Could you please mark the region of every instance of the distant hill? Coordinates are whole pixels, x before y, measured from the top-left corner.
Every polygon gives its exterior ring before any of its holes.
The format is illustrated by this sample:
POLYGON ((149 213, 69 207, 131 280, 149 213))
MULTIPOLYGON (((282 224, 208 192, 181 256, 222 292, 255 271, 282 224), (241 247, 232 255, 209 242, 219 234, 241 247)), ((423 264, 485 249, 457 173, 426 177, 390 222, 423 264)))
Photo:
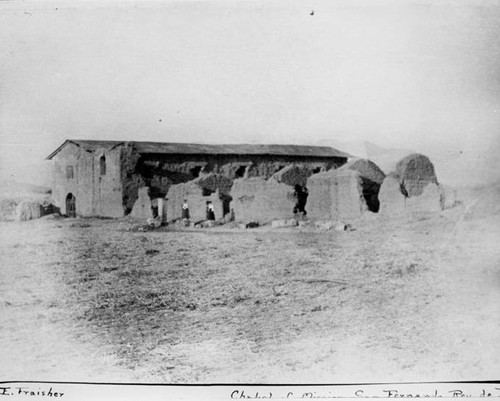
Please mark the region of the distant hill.
POLYGON ((493 146, 488 149, 482 149, 482 151, 466 149, 462 151, 446 146, 439 146, 430 143, 426 146, 420 149, 386 148, 367 141, 352 141, 322 140, 315 145, 330 146, 361 158, 367 158, 374 162, 386 173, 394 171, 396 163, 404 157, 412 153, 421 153, 429 157, 435 167, 439 182, 455 186, 477 186, 490 184, 496 182, 500 179, 500 162, 496 155, 498 150, 493 146))
POLYGON ((51 194, 51 190, 49 187, 17 182, 12 180, 2 180, 0 183, 0 188, 2 189, 0 197, 5 199, 6 198, 12 199, 23 198, 44 198, 51 194))
POLYGON ((397 162, 404 157, 408 155, 416 152, 415 150, 398 148, 385 148, 367 141, 348 141, 343 144, 341 149, 360 158, 367 158, 374 162, 386 173, 394 171, 397 162))
POLYGON ((326 146, 331 146, 337 149, 348 153, 356 157, 369 159, 375 163, 386 173, 393 171, 397 162, 404 157, 412 153, 416 152, 415 150, 398 148, 385 148, 367 141, 349 141, 343 142, 335 140, 331 140, 327 141, 321 141, 316 144, 326 146))

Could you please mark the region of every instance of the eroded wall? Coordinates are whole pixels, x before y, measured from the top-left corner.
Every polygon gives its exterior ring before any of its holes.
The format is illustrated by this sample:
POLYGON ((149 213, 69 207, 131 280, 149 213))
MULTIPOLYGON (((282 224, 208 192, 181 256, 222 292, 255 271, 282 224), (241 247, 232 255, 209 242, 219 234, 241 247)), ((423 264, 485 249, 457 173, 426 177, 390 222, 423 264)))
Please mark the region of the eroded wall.
POLYGON ((408 197, 404 195, 405 190, 402 186, 400 179, 396 173, 389 173, 386 177, 382 184, 379 195, 380 205, 380 213, 387 217, 395 217, 405 215, 412 215, 421 213, 438 212, 444 209, 446 202, 446 196, 445 189, 438 184, 432 183, 427 183, 420 195, 416 196, 408 197))
POLYGON ((138 196, 131 211, 130 216, 136 218, 141 219, 145 219, 145 220, 153 218, 152 202, 149 193, 149 188, 143 187, 138 189, 138 196))
POLYGON ((380 204, 378 196, 382 183, 385 177, 385 173, 373 162, 367 159, 358 159, 349 162, 341 167, 340 170, 353 170, 358 172, 361 179, 361 183, 363 190, 363 195, 369 210, 373 212, 378 212, 380 208, 380 204))
POLYGON ((94 191, 92 215, 96 216, 111 217, 121 217, 125 215, 125 211, 123 205, 122 187, 121 166, 121 158, 122 149, 118 147, 110 150, 99 150, 94 153, 94 170, 94 178, 93 182, 94 191), (105 172, 101 171, 101 163, 100 161, 103 156, 105 159, 105 172))
POLYGON ((306 166, 293 164, 286 167, 274 174, 273 174, 272 178, 281 183, 283 183, 293 187, 297 185, 301 187, 306 187, 308 178, 313 174, 312 169, 306 166))
POLYGON ((236 221, 252 221, 264 223, 279 219, 286 219, 294 217, 294 209, 296 202, 295 191, 293 187, 273 179, 266 180, 258 177, 239 179, 235 180, 233 186, 231 193, 232 198, 231 207, 234 212, 234 217, 236 221))
POLYGON ((363 194, 363 189, 361 183, 361 179, 357 171, 349 170, 336 170, 312 175, 307 182, 307 187, 309 191, 309 195, 306 209, 310 218, 320 220, 341 220, 357 218, 368 210, 363 194))
POLYGON ((211 201, 214 207, 215 220, 224 217, 224 212, 223 201, 218 190, 205 197, 202 189, 195 181, 189 181, 191 182, 172 185, 169 190, 166 201, 166 220, 171 221, 182 218, 182 206, 186 198, 189 208, 190 220, 195 222, 205 220, 206 218, 206 202, 211 201))
POLYGON ((386 215, 399 215, 405 213, 406 198, 401 189, 401 185, 400 180, 396 173, 392 172, 387 175, 382 183, 379 193, 380 213, 386 215))
POLYGON ((431 183, 438 184, 438 182, 434 166, 428 157, 421 154, 415 153, 405 157, 398 162, 396 166, 396 172, 406 196, 409 197, 419 196, 423 193, 426 186, 431 183))

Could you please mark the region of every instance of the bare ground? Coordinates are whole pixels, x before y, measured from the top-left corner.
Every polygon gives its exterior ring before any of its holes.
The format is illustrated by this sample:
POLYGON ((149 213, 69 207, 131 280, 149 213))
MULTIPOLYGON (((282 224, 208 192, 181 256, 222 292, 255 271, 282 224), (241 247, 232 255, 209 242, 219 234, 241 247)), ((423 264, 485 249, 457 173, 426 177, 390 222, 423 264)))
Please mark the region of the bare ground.
POLYGON ((500 367, 499 321, 500 317, 500 214, 467 217, 464 207, 408 221, 372 217, 355 223, 353 232, 320 231, 313 228, 273 229, 267 227, 248 230, 221 228, 179 231, 170 228, 148 232, 129 231, 133 224, 126 220, 72 219, 45 218, 25 223, 0 223, 1 259, 0 308, 1 378, 12 380, 51 380, 113 382, 226 382, 263 383, 444 380, 495 379, 500 367))

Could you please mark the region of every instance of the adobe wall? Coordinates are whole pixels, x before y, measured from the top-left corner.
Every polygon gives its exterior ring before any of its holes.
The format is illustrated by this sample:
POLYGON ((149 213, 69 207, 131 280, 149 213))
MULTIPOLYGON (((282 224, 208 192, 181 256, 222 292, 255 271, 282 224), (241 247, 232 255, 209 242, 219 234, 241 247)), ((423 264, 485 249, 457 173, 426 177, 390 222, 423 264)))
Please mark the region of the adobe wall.
POLYGON ((393 172, 388 174, 383 181, 378 195, 380 204, 380 208, 379 213, 386 215, 399 215, 405 213, 406 198, 404 194, 402 193, 400 180, 397 174, 393 172))
POLYGON ((206 193, 212 192, 219 191, 221 195, 230 196, 231 191, 233 183, 233 179, 227 177, 223 175, 217 174, 204 174, 192 181, 200 187, 204 189, 206 193))
POLYGON ((125 215, 122 200, 122 190, 120 170, 120 150, 116 149, 108 151, 87 152, 70 142, 53 158, 52 175, 53 179, 52 190, 52 195, 56 206, 60 208, 62 214, 67 214, 66 205, 66 197, 70 192, 76 197, 76 215, 87 217, 93 216, 118 217, 125 215), (103 155, 106 160, 106 174, 101 175, 100 168, 100 159, 103 155), (67 176, 67 166, 73 166, 73 179, 67 176))
POLYGON ((368 209, 363 196, 363 189, 361 183, 361 179, 357 171, 349 170, 336 170, 312 175, 307 182, 307 187, 309 191, 309 195, 306 207, 309 218, 320 220, 340 220, 358 218, 368 209))
POLYGON ((406 198, 406 206, 407 210, 411 213, 432 212, 440 212, 442 209, 441 205, 441 201, 442 193, 439 185, 435 183, 430 183, 426 186, 425 186, 421 195, 413 197, 406 198))
POLYGON ((435 183, 428 183, 423 189, 421 194, 417 196, 408 197, 403 194, 401 180, 396 173, 389 173, 386 177, 382 184, 379 194, 380 206, 380 213, 386 216, 393 216, 393 217, 431 212, 438 212, 444 209, 443 187, 435 183))
POLYGON ((281 183, 283 183, 293 187, 296 185, 298 185, 302 187, 306 187, 308 178, 313 174, 311 169, 306 166, 302 165, 295 165, 295 164, 286 167, 274 174, 272 178, 281 183))
POLYGON ((142 219, 146 220, 152 218, 153 218, 152 204, 151 199, 149 195, 149 187, 143 187, 138 189, 138 196, 131 211, 129 215, 130 217, 142 219))
POLYGON ((223 203, 220 198, 220 194, 218 190, 212 193, 208 196, 203 196, 203 189, 195 181, 191 181, 186 183, 172 185, 169 189, 166 201, 166 218, 168 222, 182 218, 182 206, 186 198, 189 206, 190 220, 194 222, 206 220, 206 202, 211 201, 214 207, 215 220, 223 218, 223 203))
POLYGON ((438 182, 434 167, 432 163, 427 156, 415 153, 407 156, 400 160, 396 166, 396 171, 388 174, 382 184, 379 195, 380 207, 380 212, 387 216, 410 215, 419 215, 431 212, 437 212, 443 210, 450 202, 446 203, 447 192, 450 199, 453 194, 449 188, 440 186, 438 182))
POLYGON ((233 187, 231 193, 232 198, 231 207, 234 211, 234 216, 236 221, 254 221, 264 223, 279 219, 286 219, 295 217, 293 211, 296 201, 293 187, 273 179, 266 180, 262 178, 255 177, 234 180, 233 187))
POLYGON ((111 217, 123 217, 125 214, 123 203, 121 173, 121 148, 115 148, 110 150, 97 150, 94 154, 94 194, 92 215, 96 216, 111 217), (103 175, 100 168, 100 161, 101 157, 105 157, 106 170, 103 175))
POLYGON ((402 158, 396 165, 396 172, 406 196, 409 197, 418 196, 423 193, 426 186, 431 183, 438 184, 438 182, 434 166, 428 157, 421 154, 415 153, 402 158))

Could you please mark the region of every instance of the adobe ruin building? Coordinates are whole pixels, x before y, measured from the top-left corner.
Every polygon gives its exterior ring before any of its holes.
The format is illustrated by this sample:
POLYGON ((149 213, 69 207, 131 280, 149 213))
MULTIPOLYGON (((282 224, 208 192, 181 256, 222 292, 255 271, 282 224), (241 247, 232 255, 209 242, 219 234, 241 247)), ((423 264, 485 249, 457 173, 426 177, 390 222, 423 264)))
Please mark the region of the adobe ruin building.
POLYGON ((415 153, 407 156, 400 160, 396 166, 396 170, 388 174, 381 185, 379 193, 379 199, 381 207, 380 211, 382 215, 387 216, 415 215, 436 212, 455 206, 456 199, 456 195, 453 189, 445 185, 444 186, 439 183, 436 175, 434 166, 427 156, 415 153))
POLYGON ((52 194, 55 205, 60 208, 62 214, 83 216, 122 217, 131 213, 139 196, 139 189, 144 196, 144 187, 148 188, 150 200, 167 198, 170 189, 181 197, 191 193, 211 200, 216 192, 221 198, 221 213, 226 214, 229 209, 227 202, 231 200, 227 189, 233 180, 240 180, 238 189, 244 188, 245 180, 256 179, 267 180, 280 171, 291 165, 299 165, 311 174, 332 170, 346 164, 350 155, 329 147, 286 145, 213 145, 143 142, 104 141, 84 140, 66 140, 62 145, 46 158, 53 161, 53 177, 52 194), (176 185, 187 183, 197 179, 186 187, 174 189, 176 185), (210 180, 200 180, 208 174, 216 178, 210 180), (215 188, 213 182, 223 182, 223 186, 215 188))

